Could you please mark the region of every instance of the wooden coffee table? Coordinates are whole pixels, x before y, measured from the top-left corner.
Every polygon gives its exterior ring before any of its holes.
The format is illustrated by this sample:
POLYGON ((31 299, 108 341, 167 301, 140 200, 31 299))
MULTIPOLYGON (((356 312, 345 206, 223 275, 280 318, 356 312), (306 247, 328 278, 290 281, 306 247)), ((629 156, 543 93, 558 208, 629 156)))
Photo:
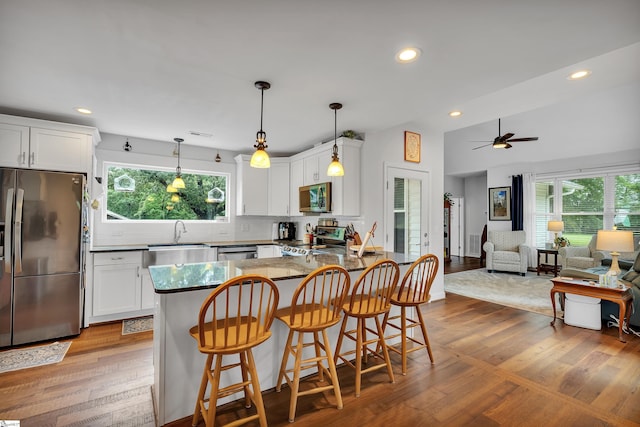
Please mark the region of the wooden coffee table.
POLYGON ((556 311, 555 294, 560 293, 562 299, 565 293, 580 295, 607 300, 615 303, 619 305, 619 341, 626 342, 623 337, 623 318, 628 324, 631 313, 630 304, 633 299, 632 291, 627 285, 620 281, 617 283, 622 284, 623 288, 612 288, 602 287, 592 281, 562 277, 555 277, 551 280, 553 283, 553 287, 550 292, 550 295, 553 309, 554 317, 550 324, 552 327, 555 323, 556 317, 556 311))

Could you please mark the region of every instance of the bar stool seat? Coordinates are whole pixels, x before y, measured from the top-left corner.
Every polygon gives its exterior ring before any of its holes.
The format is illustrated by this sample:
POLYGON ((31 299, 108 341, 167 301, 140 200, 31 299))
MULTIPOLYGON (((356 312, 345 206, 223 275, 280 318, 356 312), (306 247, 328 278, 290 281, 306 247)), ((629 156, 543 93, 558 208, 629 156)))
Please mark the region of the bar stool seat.
POLYGON ((273 321, 279 298, 278 290, 274 282, 265 277, 254 275, 245 275, 231 279, 215 288, 202 304, 198 319, 198 324, 189 329, 190 334, 197 341, 199 351, 207 356, 192 422, 193 427, 198 425, 201 415, 207 427, 214 427, 218 399, 243 391, 246 408, 250 408, 254 403, 257 413, 243 417, 227 425, 240 425, 258 419, 261 427, 268 426, 254 358, 251 349, 265 341, 271 336, 270 328, 273 321), (242 381, 220 388, 221 373, 240 367, 242 381), (223 356, 239 355, 239 362, 223 364, 223 356), (209 398, 204 397, 210 384, 209 398))
POLYGON ((336 368, 326 330, 340 321, 343 302, 348 292, 350 284, 350 276, 345 268, 335 265, 329 265, 317 269, 305 277, 293 294, 291 306, 277 310, 276 318, 281 321, 289 328, 289 332, 277 381, 276 391, 280 392, 284 379, 291 388, 289 415, 289 421, 294 422, 298 397, 333 390, 337 408, 342 410, 343 404, 336 368), (330 384, 300 391, 301 372, 308 369, 317 369, 319 381, 324 381, 325 373, 329 378, 330 384), (314 356, 304 358, 303 351, 309 347, 314 347, 314 356), (305 334, 313 334, 313 340, 305 343, 304 338, 305 334), (290 355, 294 360, 293 368, 286 368, 290 355), (296 333, 298 339, 293 343, 296 333), (326 360, 327 366, 323 365, 326 360))
POLYGON ((347 301, 343 306, 344 316, 334 358, 337 364, 339 359, 356 370, 355 381, 355 396, 360 396, 362 374, 386 367, 391 383, 395 381, 381 323, 379 316, 389 312, 391 305, 391 296, 397 285, 399 278, 399 265, 392 260, 384 259, 376 262, 367 268, 358 278, 347 301), (344 337, 355 343, 355 350, 341 352, 344 337), (367 365, 369 356, 380 359, 381 363, 362 369, 363 360, 367 365), (358 325, 353 329, 347 330, 347 322, 350 317, 356 319, 358 325), (368 319, 374 321, 376 328, 368 327, 366 322, 368 319), (367 333, 373 334, 373 338, 367 339, 367 333), (353 354, 355 360, 350 359, 353 354))
POLYGON ((400 306, 400 315, 390 316, 389 312, 386 313, 383 322, 383 327, 386 332, 388 328, 397 331, 385 337, 387 341, 400 337, 400 348, 389 346, 389 350, 401 355, 402 361, 402 374, 406 376, 407 368, 407 354, 425 348, 433 365, 434 360, 424 320, 419 306, 430 301, 430 289, 437 273, 440 262, 435 254, 428 254, 421 257, 412 264, 405 274, 401 283, 391 299, 391 305, 400 306), (422 335, 422 340, 418 339, 415 335, 406 333, 413 328, 419 328, 422 335), (407 310, 415 309, 418 320, 407 317, 407 310), (411 348, 406 344, 412 344, 411 348))

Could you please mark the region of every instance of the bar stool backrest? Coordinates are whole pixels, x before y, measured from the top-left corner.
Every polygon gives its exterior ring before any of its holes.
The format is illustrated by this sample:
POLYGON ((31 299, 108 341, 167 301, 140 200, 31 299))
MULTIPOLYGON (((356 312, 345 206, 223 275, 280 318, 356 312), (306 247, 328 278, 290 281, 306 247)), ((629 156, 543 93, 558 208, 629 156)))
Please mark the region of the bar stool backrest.
POLYGON ((292 298, 291 315, 291 327, 300 330, 322 330, 337 323, 341 318, 342 307, 350 286, 350 276, 346 269, 337 265, 328 265, 317 269, 307 275, 297 288, 292 298))
POLYGON ((269 338, 271 334, 270 330, 278 304, 279 296, 278 290, 274 282, 265 277, 256 275, 246 275, 233 278, 218 286, 205 300, 201 307, 199 315, 199 338, 198 343, 200 351, 206 353, 234 353, 259 344, 269 338))
POLYGON ((396 294, 394 297, 394 303, 413 305, 425 303, 429 301, 430 297, 430 289, 438 271, 439 264, 439 260, 435 254, 427 254, 422 256, 411 265, 405 274, 396 294))
POLYGON ((358 278, 352 289, 348 304, 345 308, 350 315, 366 314, 367 315, 375 315, 383 313, 390 309, 391 298, 399 279, 399 266, 395 261, 388 259, 384 259, 376 262, 367 268, 358 278))

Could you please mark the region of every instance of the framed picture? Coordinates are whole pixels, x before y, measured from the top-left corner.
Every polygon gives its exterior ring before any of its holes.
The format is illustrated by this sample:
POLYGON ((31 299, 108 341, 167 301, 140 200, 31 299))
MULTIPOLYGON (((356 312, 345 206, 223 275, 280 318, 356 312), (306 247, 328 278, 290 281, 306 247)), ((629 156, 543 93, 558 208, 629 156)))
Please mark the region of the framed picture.
POLYGON ((406 161, 418 163, 421 161, 421 138, 420 134, 408 131, 404 131, 404 160, 406 161))
POLYGON ((494 188, 489 188, 489 220, 494 221, 511 221, 511 187, 496 187, 494 188))

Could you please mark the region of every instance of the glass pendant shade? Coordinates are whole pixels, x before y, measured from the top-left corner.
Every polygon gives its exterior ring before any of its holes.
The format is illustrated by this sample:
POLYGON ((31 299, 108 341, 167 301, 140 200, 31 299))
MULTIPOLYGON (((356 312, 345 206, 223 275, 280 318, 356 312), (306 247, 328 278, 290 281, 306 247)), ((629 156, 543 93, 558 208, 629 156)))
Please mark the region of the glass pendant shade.
POLYGON ((251 158, 250 162, 250 166, 256 168, 270 168, 270 160, 269 156, 266 151, 262 148, 257 148, 251 158))
POLYGON ((344 169, 340 162, 336 159, 331 162, 328 167, 327 174, 329 176, 344 176, 344 169))
POLYGON ((342 108, 342 104, 338 103, 333 103, 329 106, 334 112, 334 144, 332 152, 332 160, 328 167, 327 172, 327 176, 344 176, 344 169, 339 160, 338 154, 337 139, 337 110, 342 108))
POLYGON ((186 188, 184 180, 180 177, 182 176, 176 176, 176 177, 172 183, 171 185, 176 189, 182 189, 186 188))
POLYGON ((177 188, 175 188, 172 184, 168 184, 166 188, 166 191, 169 193, 176 193, 178 192, 177 188))
POLYGON ((171 202, 179 202, 180 200, 180 196, 177 194, 173 194, 171 198, 171 202))

